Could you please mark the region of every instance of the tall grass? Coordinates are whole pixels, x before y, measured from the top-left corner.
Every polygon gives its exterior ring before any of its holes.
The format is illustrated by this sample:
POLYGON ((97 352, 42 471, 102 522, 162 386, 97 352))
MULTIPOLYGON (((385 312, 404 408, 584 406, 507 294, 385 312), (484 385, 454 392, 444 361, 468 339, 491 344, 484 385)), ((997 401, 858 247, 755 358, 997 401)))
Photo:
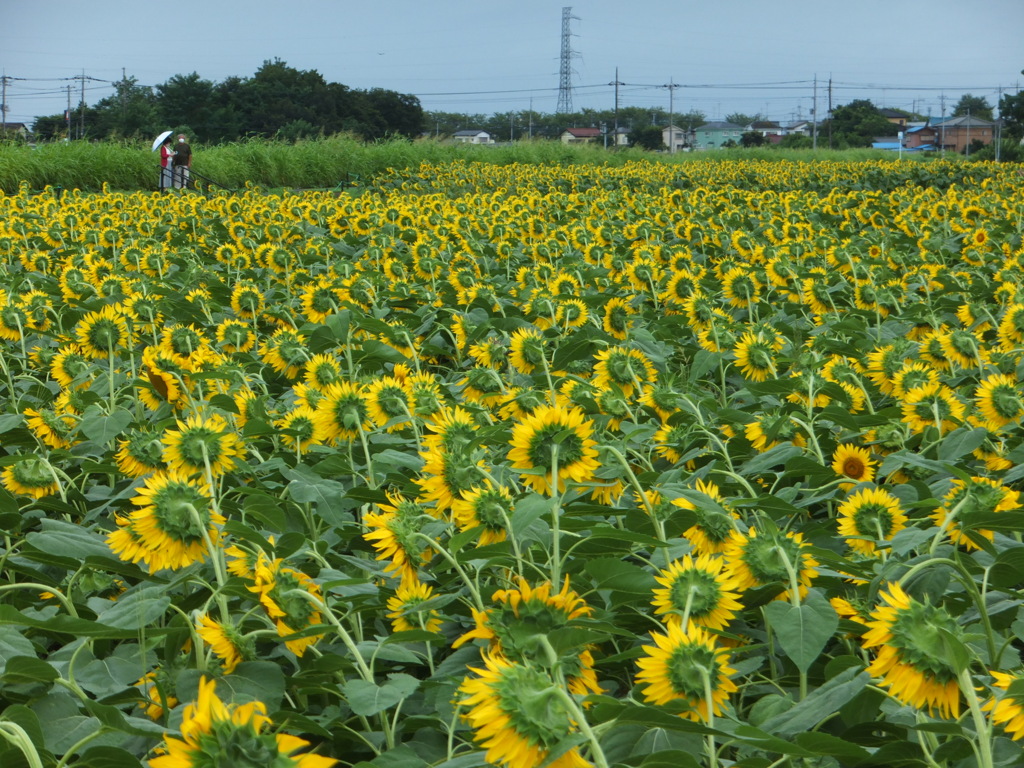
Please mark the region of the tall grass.
MULTIPOLYGON (((593 145, 571 146, 555 141, 537 140, 490 146, 456 145, 427 140, 415 142, 398 140, 369 144, 344 135, 290 143, 250 140, 208 147, 194 145, 194 171, 224 187, 235 190, 249 184, 268 187, 331 188, 363 183, 386 169, 415 167, 421 164, 466 159, 503 165, 515 163, 568 165, 579 164, 615 165, 638 160, 679 163, 712 159, 730 160, 737 159, 854 162, 870 159, 895 159, 894 154, 869 150, 830 151, 759 149, 674 154, 656 154, 634 149, 612 152, 593 145)), ((49 186, 95 192, 105 184, 116 190, 149 190, 157 187, 158 157, 145 144, 72 142, 35 145, 0 144, 0 191, 13 194, 23 184, 36 191, 49 186)))

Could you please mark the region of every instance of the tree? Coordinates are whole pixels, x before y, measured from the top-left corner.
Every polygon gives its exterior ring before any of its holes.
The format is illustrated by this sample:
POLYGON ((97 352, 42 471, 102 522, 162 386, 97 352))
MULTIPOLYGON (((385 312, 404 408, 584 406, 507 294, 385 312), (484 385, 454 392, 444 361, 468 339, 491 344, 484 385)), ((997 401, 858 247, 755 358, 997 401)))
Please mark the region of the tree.
POLYGON ((208 142, 227 137, 214 121, 218 111, 217 89, 212 81, 202 79, 196 72, 186 75, 175 75, 162 84, 156 86, 158 116, 165 126, 187 126, 195 134, 189 138, 202 142, 208 142))
POLYGON ((831 129, 832 143, 836 148, 857 147, 870 147, 875 137, 896 135, 898 128, 883 116, 870 100, 861 99, 836 108, 830 121, 826 121, 823 128, 819 128, 819 133, 831 129))
POLYGON ((957 103, 952 113, 954 117, 963 116, 971 116, 987 120, 993 120, 993 107, 988 103, 986 98, 969 94, 964 94, 957 103))
POLYGON ((765 117, 758 113, 752 115, 737 112, 725 116, 725 121, 742 126, 747 126, 755 122, 765 120, 765 117))
POLYGON ((1003 133, 1005 137, 1019 140, 1024 139, 1024 90, 1015 94, 1004 94, 999 103, 999 109, 1000 117, 1003 122, 1003 133))
POLYGON ((662 130, 656 126, 645 126, 638 128, 633 128, 628 135, 630 145, 653 151, 666 149, 663 139, 662 130))
POLYGON ((740 145, 744 147, 757 147, 764 146, 767 142, 765 135, 757 131, 749 131, 741 134, 740 145))
POLYGON ((90 111, 91 115, 88 125, 88 134, 99 137, 136 138, 143 136, 151 136, 159 132, 160 121, 157 112, 156 101, 151 88, 137 85, 137 80, 132 77, 126 77, 114 83, 115 94, 100 100, 90 111))

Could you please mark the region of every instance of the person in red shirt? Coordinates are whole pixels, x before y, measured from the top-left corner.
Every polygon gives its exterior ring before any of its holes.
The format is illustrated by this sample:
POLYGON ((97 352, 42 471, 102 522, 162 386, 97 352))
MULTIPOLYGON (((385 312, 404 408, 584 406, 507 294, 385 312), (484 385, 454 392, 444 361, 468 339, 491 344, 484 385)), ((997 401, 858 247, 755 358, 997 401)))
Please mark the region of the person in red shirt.
POLYGON ((160 172, 159 187, 161 191, 168 189, 172 186, 172 179, 173 169, 172 162, 175 155, 170 136, 163 143, 160 148, 160 172))

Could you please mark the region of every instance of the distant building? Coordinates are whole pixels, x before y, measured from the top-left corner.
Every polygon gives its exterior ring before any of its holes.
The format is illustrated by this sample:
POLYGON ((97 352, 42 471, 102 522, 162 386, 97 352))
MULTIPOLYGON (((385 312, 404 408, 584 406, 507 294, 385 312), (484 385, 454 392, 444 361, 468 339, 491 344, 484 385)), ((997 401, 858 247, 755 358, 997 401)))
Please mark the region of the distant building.
POLYGON ((995 136, 996 126, 995 122, 971 116, 960 116, 936 121, 932 121, 931 125, 936 129, 939 147, 944 150, 961 153, 976 140, 986 145, 993 143, 995 136))
POLYGON ((705 150, 721 148, 731 142, 738 145, 745 130, 743 126, 728 122, 720 121, 712 121, 699 126, 694 131, 694 148, 698 150, 705 150))
POLYGON ((599 128, 594 127, 592 128, 566 128, 560 135, 560 141, 565 144, 586 144, 598 142, 602 140, 602 134, 599 128))
POLYGON ((687 151, 694 146, 694 137, 692 129, 688 130, 675 125, 670 125, 662 129, 662 142, 668 149, 671 152, 687 151))
POLYGON ((470 129, 468 130, 462 130, 455 132, 452 136, 452 140, 458 143, 479 144, 494 144, 494 139, 489 132, 481 130, 470 129))
POLYGON ((920 150, 924 151, 937 149, 939 144, 938 131, 936 127, 926 122, 909 122, 904 133, 904 148, 910 150, 920 150))
POLYGON ((756 132, 766 137, 777 136, 783 136, 784 130, 779 123, 772 121, 754 121, 746 127, 747 132, 756 132))
POLYGON ((19 122, 7 122, 2 125, 6 136, 18 136, 22 138, 28 138, 30 131, 26 124, 19 122))
POLYGON ((783 135, 795 134, 799 135, 808 136, 812 135, 813 131, 813 124, 808 121, 798 121, 788 125, 783 128, 783 135))
POLYGON ((904 129, 907 125, 909 119, 907 114, 901 111, 887 108, 883 108, 878 110, 881 115, 891 123, 900 127, 900 129, 904 129))

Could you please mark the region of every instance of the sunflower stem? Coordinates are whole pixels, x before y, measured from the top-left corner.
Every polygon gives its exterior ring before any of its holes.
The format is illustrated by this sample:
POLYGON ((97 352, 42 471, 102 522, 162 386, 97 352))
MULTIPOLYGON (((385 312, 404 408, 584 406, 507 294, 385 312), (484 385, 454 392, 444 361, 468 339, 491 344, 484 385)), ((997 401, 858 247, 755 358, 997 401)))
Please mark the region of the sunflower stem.
POLYGON ((423 539, 429 546, 432 549, 443 557, 457 572, 473 598, 474 604, 480 612, 484 612, 485 608, 478 587, 468 576, 456 559, 445 549, 439 546, 437 541, 419 532, 414 532, 411 536, 415 539, 423 539))
POLYGON ((559 488, 558 459, 558 445, 554 444, 551 449, 551 459, 552 463, 551 472, 552 506, 551 512, 552 522, 552 551, 550 567, 552 588, 556 588, 560 581, 561 572, 560 531, 561 495, 559 488))
POLYGON ((982 710, 969 670, 965 668, 958 673, 958 680, 960 688, 967 700, 975 727, 979 761, 979 768, 993 768, 992 742, 989 725, 982 710))
POLYGON ((43 768, 43 764, 40 756, 30 737, 20 726, 11 721, 0 721, 0 738, 17 748, 24 756, 30 768, 43 768))
POLYGON ((0 586, 0 594, 9 590, 24 589, 37 590, 51 593, 61 604, 70 615, 77 618, 78 614, 74 606, 68 598, 60 591, 55 588, 41 584, 32 582, 21 582, 13 584, 8 584, 0 586))
POLYGON ((68 748, 60 760, 56 763, 55 768, 65 768, 70 758, 79 752, 84 745, 109 732, 108 726, 102 726, 94 732, 87 735, 68 748))

